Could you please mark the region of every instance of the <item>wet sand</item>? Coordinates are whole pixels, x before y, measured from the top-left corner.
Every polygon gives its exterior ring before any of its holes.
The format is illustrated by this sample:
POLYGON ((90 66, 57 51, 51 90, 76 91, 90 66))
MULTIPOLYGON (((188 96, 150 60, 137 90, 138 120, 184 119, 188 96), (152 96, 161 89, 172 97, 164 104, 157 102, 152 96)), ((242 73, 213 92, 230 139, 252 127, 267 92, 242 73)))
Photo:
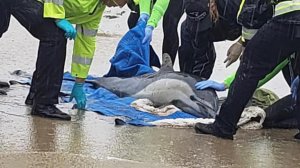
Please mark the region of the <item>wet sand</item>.
MULTIPOLYGON (((96 167, 231 167, 237 168, 252 167, 300 167, 300 143, 292 138, 297 130, 281 130, 277 129, 259 130, 239 130, 234 141, 225 140, 205 135, 197 135, 192 128, 181 129, 175 128, 145 127, 125 126, 115 127, 113 118, 102 116, 93 112, 79 112, 70 109, 71 104, 63 104, 59 106, 72 115, 72 121, 68 122, 45 119, 29 115, 30 109, 23 104, 28 91, 29 86, 13 85, 10 89, 7 96, 0 96, 0 167, 96 167)), ((29 72, 34 71, 38 41, 31 37, 13 18, 9 30, 0 41, 0 53, 1 63, 0 80, 10 80, 9 72, 19 69, 29 72)), ((126 20, 129 11, 125 8, 123 9, 114 8, 106 11, 105 15, 119 16, 115 19, 103 18, 97 41, 97 50, 90 73, 99 76, 107 72, 109 67, 109 58, 113 55, 117 43, 127 29, 126 20), (120 15, 122 11, 126 12, 120 15)), ((217 60, 212 79, 221 80, 236 69, 237 63, 226 69, 223 63, 227 49, 233 42, 216 42, 217 60)), ((289 89, 280 74, 264 87, 273 91, 281 97, 289 93, 289 89)), ((153 45, 157 53, 161 52, 162 29, 160 25, 154 32, 153 45)), ((70 70, 72 41, 68 45, 68 52, 65 70, 70 70)), ((174 68, 178 70, 177 61, 174 68)), ((219 95, 226 95, 225 91, 219 95)))

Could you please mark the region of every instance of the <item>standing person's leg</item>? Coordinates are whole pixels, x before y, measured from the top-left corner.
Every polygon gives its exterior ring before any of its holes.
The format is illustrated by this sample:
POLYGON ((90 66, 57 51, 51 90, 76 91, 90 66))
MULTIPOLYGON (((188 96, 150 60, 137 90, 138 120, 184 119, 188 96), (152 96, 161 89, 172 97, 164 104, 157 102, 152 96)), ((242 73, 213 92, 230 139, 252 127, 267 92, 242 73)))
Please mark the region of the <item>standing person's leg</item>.
POLYGON ((205 78, 209 78, 212 72, 214 66, 215 60, 216 54, 215 56, 215 51, 213 43, 210 37, 211 36, 212 22, 210 17, 208 5, 209 1, 207 0, 200 1, 190 0, 185 0, 184 5, 186 12, 187 16, 185 20, 181 26, 181 45, 178 50, 179 56, 179 62, 181 71, 199 76, 205 78))
POLYGON ((25 100, 25 104, 31 106, 33 105, 33 103, 36 91, 36 71, 34 71, 32 77, 30 88, 29 92, 25 100))
POLYGON ((136 24, 139 18, 139 13, 135 12, 136 11, 131 11, 128 18, 127 23, 130 30, 131 28, 135 27, 136 24))
POLYGON ((127 5, 130 10, 131 10, 129 16, 127 20, 127 24, 129 28, 130 29, 134 27, 135 27, 136 24, 138 20, 140 15, 138 14, 140 13, 139 9, 139 5, 135 5, 134 1, 132 0, 128 0, 127 5))
POLYGON ((11 14, 10 5, 7 1, 4 0, 0 0, 0 38, 2 37, 3 33, 5 33, 7 30, 9 26, 10 18, 11 14))
POLYGON ((42 116, 42 117, 57 118, 66 120, 70 120, 72 118, 70 116, 62 112, 53 105, 58 103, 58 97, 62 82, 65 58, 66 56, 66 39, 64 36, 64 32, 55 25, 54 19, 43 19, 43 4, 37 1, 33 0, 24 0, 20 3, 12 7, 12 14, 32 35, 40 40, 38 52, 38 56, 36 64, 36 68, 33 79, 35 84, 35 88, 31 89, 36 91, 34 98, 34 105, 32 110, 32 114, 42 116))
POLYGON ((294 27, 294 25, 284 24, 273 19, 273 20, 265 24, 257 33, 248 44, 244 52, 244 55, 236 75, 236 77, 229 90, 228 97, 221 107, 220 113, 218 114, 214 123, 209 125, 198 123, 195 127, 196 131, 200 133, 206 133, 225 138, 232 139, 234 134, 236 133, 237 123, 244 108, 257 87, 258 81, 264 77, 280 62, 300 47, 300 39, 293 39, 291 38, 294 27))
POLYGON ((173 65, 174 65, 175 60, 179 45, 179 38, 177 30, 178 26, 178 24, 184 12, 184 9, 183 0, 171 0, 167 9, 164 15, 163 20, 163 33, 164 31, 163 44, 162 49, 163 53, 168 53, 171 57, 173 65))

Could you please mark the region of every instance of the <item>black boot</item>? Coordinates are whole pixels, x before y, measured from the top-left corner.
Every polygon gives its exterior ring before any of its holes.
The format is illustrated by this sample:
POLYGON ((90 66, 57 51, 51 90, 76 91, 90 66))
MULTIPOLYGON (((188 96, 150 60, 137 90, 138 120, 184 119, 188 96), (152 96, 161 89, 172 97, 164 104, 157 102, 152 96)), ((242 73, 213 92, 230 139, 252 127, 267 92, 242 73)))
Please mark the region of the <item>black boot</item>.
POLYGON ((29 106, 32 106, 33 105, 34 97, 35 94, 33 92, 29 92, 29 93, 25 101, 25 104, 29 106))
POLYGON ((299 139, 300 141, 300 133, 296 134, 294 137, 295 139, 299 139))
POLYGON ((64 120, 71 120, 71 116, 65 113, 64 113, 56 107, 54 106, 56 105, 49 105, 35 104, 32 109, 31 113, 32 115, 36 115, 42 117, 48 118, 52 118, 64 120))
POLYGON ((227 139, 233 140, 233 135, 225 135, 219 132, 215 126, 214 123, 210 124, 196 123, 194 128, 196 132, 196 133, 203 134, 210 134, 214 136, 222 138, 227 139))

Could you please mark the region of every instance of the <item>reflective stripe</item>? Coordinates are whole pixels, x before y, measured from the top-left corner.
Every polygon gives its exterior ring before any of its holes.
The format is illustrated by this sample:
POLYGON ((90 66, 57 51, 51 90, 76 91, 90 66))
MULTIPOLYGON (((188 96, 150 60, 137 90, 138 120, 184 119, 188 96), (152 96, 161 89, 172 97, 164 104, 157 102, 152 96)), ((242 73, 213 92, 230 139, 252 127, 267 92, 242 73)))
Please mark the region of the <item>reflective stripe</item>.
POLYGON ((74 55, 72 57, 72 63, 75 63, 85 65, 91 65, 92 61, 92 58, 88 58, 74 55))
POLYGON ((64 0, 42 0, 46 3, 53 3, 57 5, 63 6, 63 4, 64 0))
POLYGON ((258 30, 259 29, 248 29, 244 27, 242 27, 242 37, 247 40, 251 40, 254 35, 255 35, 258 30))
POLYGON ((77 24, 76 29, 77 33, 80 33, 84 35, 85 36, 95 37, 97 34, 97 30, 93 29, 87 29, 82 27, 84 26, 78 25, 77 24))
POLYGON ((283 14, 298 10, 300 10, 300 0, 293 0, 291 1, 284 1, 277 4, 275 8, 275 12, 274 16, 282 15, 283 14))
POLYGON ((245 2, 245 0, 242 0, 240 4, 239 9, 237 15, 237 21, 238 19, 238 18, 241 12, 245 2))

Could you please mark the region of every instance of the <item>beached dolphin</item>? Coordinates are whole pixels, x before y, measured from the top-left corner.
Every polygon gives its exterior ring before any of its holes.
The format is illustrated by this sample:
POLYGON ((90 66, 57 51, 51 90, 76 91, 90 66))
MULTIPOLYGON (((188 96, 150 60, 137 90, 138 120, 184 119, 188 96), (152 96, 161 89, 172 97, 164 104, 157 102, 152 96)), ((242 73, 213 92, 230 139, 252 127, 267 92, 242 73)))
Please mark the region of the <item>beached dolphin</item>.
POLYGON ((201 117, 214 118, 218 110, 218 98, 214 90, 196 90, 194 86, 196 82, 203 80, 196 76, 180 72, 175 72, 172 67, 172 62, 170 56, 167 54, 163 54, 162 66, 158 72, 153 73, 140 76, 131 77, 127 78, 113 77, 102 77, 92 82, 96 88, 102 87, 114 93, 120 97, 124 97, 128 96, 133 97, 138 99, 143 98, 149 99, 153 102, 156 107, 160 106, 173 104, 174 105, 183 111, 193 115, 197 117, 201 117))

